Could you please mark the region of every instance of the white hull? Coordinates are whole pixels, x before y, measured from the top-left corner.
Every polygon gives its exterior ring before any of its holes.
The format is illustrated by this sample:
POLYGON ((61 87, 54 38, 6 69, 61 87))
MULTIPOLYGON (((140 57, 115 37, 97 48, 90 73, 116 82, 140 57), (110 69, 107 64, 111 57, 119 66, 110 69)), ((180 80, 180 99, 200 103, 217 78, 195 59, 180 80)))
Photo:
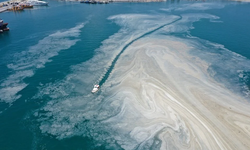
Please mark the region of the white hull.
POLYGON ((48 6, 48 3, 43 1, 28 1, 29 4, 35 6, 48 6))
POLYGON ((94 93, 96 93, 99 89, 99 85, 94 85, 94 87, 91 92, 94 93))

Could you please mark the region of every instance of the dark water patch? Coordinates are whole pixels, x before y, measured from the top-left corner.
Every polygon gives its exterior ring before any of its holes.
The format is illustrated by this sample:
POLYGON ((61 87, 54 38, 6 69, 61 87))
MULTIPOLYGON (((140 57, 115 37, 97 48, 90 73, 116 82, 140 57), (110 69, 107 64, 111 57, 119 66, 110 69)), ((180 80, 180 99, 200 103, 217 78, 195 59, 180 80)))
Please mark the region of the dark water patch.
POLYGON ((190 52, 191 55, 197 56, 209 64, 209 66, 207 70, 210 76, 216 80, 217 82, 222 84, 227 88, 233 92, 243 96, 248 99, 249 99, 249 87, 248 89, 249 81, 250 61, 244 57, 241 56, 228 50, 221 45, 220 44, 212 43, 208 41, 199 39, 196 40, 200 42, 199 44, 197 43, 192 46, 196 47, 192 50, 190 52))
POLYGON ((19 149, 31 149, 32 134, 30 133, 28 129, 23 127, 22 122, 23 117, 17 117, 23 115, 23 110, 28 109, 29 105, 17 103, 19 105, 14 105, 5 110, 4 110, 2 114, 0 114, 0 121, 1 119, 0 126, 1 126, 0 131, 1 132, 0 137, 0 141, 1 149, 6 149, 4 148, 10 149, 14 149, 12 150, 19 149))
POLYGON ((239 73, 239 82, 243 84, 243 86, 241 86, 241 90, 246 96, 250 98, 250 71, 241 71, 237 72, 239 73))
POLYGON ((194 36, 196 36, 200 38, 210 40, 208 41, 219 43, 223 45, 228 49, 232 51, 242 55, 250 59, 250 45, 249 41, 250 35, 250 22, 250 18, 248 15, 250 12, 249 10, 250 4, 246 3, 247 4, 238 4, 226 5, 226 7, 221 10, 207 10, 206 12, 220 17, 220 22, 212 22, 206 19, 202 19, 198 22, 193 23, 194 28, 190 33, 194 36), (237 5, 237 7, 234 6, 237 5))

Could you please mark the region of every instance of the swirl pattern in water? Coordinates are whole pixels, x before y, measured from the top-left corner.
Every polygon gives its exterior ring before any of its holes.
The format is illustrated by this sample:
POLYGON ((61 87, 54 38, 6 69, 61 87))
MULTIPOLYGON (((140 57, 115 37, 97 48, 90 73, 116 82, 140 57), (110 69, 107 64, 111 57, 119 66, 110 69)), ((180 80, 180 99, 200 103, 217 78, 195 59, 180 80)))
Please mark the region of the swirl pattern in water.
POLYGON ((179 16, 171 15, 158 15, 126 14, 109 17, 122 27, 120 31, 107 39, 99 49, 97 55, 87 62, 74 66, 72 74, 68 75, 65 79, 54 84, 45 85, 36 96, 41 98, 46 95, 53 99, 33 114, 37 119, 42 133, 52 135, 59 139, 69 138, 75 136, 86 136, 95 140, 98 145, 106 144, 106 149, 204 149, 226 149, 248 149, 250 146, 248 142, 250 133, 249 129, 250 119, 249 105, 244 104, 247 99, 246 95, 242 94, 236 83, 234 88, 228 89, 229 84, 223 80, 229 76, 223 76, 224 72, 232 77, 239 67, 249 70, 249 60, 226 49, 221 45, 190 36, 177 36, 178 34, 187 32, 191 27, 192 22, 204 18, 215 20, 220 18, 209 14, 196 14, 192 13, 179 16), (96 94, 90 93, 94 81, 103 81, 100 91, 96 94), (110 69, 110 75, 104 76, 106 71, 110 69), (116 59, 115 64, 111 65, 116 59))

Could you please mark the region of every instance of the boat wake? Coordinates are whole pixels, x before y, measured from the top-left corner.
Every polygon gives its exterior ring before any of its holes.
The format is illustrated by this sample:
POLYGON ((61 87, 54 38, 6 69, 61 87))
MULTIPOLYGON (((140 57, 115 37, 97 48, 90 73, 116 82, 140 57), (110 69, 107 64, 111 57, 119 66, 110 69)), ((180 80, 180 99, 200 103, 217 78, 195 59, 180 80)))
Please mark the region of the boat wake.
MULTIPOLYGON (((232 86, 237 84, 232 83, 228 84, 228 78, 243 76, 244 71, 249 71, 249 60, 226 49, 221 45, 191 36, 188 32, 192 28, 192 23, 204 18, 212 21, 220 19, 216 16, 202 13, 187 13, 180 16, 161 14, 154 15, 130 14, 117 15, 108 18, 121 26, 119 32, 111 36, 103 42, 101 47, 95 51, 96 55, 90 60, 71 67, 73 72, 60 81, 42 86, 34 99, 49 97, 50 101, 43 107, 37 110, 33 115, 39 128, 44 135, 52 135, 59 140, 76 136, 88 137, 96 141, 96 146, 104 145, 106 149, 235 149, 246 149, 250 147, 248 143, 250 135, 248 131, 250 120, 249 106, 246 95, 242 95, 239 89, 242 85, 232 86), (94 81, 100 81, 102 87, 98 93, 94 95, 90 93, 94 81), (243 71, 236 68, 243 68, 243 71), (104 76, 100 76, 104 72, 104 76)), ((236 77, 231 80, 236 81, 236 77)))

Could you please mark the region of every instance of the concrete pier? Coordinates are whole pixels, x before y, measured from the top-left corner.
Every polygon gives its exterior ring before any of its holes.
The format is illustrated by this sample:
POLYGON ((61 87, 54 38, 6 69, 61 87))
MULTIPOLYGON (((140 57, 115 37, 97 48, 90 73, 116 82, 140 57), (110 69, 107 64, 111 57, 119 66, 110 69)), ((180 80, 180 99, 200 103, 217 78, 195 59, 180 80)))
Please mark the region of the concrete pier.
POLYGON ((12 5, 7 4, 11 2, 9 1, 3 1, 5 2, 0 2, 0 13, 6 11, 7 11, 7 9, 12 5), (6 7, 6 5, 7 5, 7 6, 6 7))
POLYGON ((9 6, 4 6, 6 7, 0 7, 0 13, 6 11, 8 7, 9 6))
POLYGON ((6 11, 7 11, 8 8, 12 8, 13 5, 11 4, 23 2, 26 0, 10 0, 8 1, 0 2, 0 13, 6 11))

